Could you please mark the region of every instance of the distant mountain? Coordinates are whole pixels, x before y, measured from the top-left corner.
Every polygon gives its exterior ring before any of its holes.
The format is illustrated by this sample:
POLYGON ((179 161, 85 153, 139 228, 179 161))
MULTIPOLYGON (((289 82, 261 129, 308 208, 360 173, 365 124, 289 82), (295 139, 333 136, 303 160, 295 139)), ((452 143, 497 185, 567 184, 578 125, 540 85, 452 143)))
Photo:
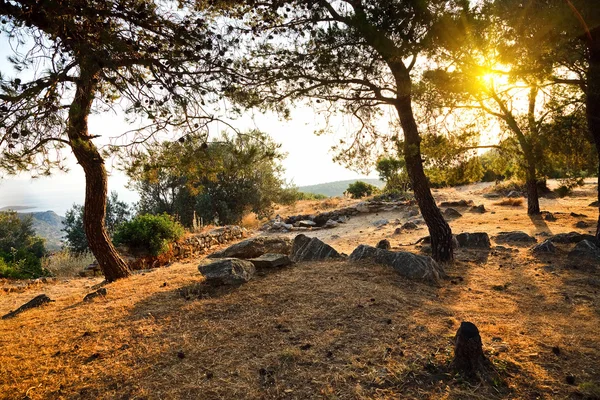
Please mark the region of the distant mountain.
POLYGON ((51 251, 59 250, 62 246, 61 238, 65 235, 62 231, 65 218, 57 214, 53 211, 18 213, 18 216, 22 219, 32 216, 33 223, 33 227, 37 235, 41 236, 42 238, 46 239, 46 248, 51 251))
POLYGON ((362 181, 370 184, 382 189, 385 183, 377 179, 355 179, 353 180, 348 180, 331 182, 314 185, 304 186, 298 187, 298 191, 309 193, 320 194, 331 197, 342 196, 347 189, 350 184, 358 181, 362 181))

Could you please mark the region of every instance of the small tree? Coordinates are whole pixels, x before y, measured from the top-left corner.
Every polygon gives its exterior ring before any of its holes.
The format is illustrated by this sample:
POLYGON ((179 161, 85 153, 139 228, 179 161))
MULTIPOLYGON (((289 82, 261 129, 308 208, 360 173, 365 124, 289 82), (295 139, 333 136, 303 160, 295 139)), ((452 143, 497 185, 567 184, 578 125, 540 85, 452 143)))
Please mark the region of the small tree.
POLYGON ((365 197, 370 196, 377 192, 378 188, 373 185, 361 181, 357 181, 350 184, 347 189, 346 192, 356 199, 365 197))
POLYGON ((0 212, 0 277, 19 278, 34 278, 46 274, 42 267, 41 260, 46 254, 46 250, 44 244, 44 240, 36 235, 33 229, 33 221, 31 217, 21 219, 16 212, 0 212))
POLYGON ((381 180, 386 183, 385 188, 386 191, 397 190, 406 191, 410 189, 410 184, 408 176, 406 172, 406 164, 403 160, 392 157, 381 157, 377 160, 376 169, 379 174, 381 180))

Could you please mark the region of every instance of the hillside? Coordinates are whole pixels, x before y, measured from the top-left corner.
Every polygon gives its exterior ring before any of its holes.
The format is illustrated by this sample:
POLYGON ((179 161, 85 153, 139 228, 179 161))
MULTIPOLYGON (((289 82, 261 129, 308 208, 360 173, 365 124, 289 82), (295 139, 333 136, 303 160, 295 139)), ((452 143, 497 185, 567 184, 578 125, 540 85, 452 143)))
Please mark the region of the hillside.
POLYGON ((343 196, 343 194, 351 183, 358 181, 362 181, 370 184, 380 188, 384 187, 384 182, 377 179, 356 179, 352 180, 348 180, 331 182, 313 185, 304 186, 298 187, 299 191, 307 193, 320 194, 330 197, 343 196))
MULTIPOLYGON (((240 287, 206 287, 197 267, 203 257, 174 263, 169 267, 144 271, 129 278, 105 285, 107 296, 87 303, 81 300, 103 280, 99 277, 37 282, 29 287, 0 296, 0 316, 43 292, 55 302, 0 322, 0 398, 155 399, 467 399, 598 399, 600 395, 600 345, 598 341, 600 272, 596 266, 573 264, 562 250, 554 254, 535 255, 526 244, 501 244, 495 237, 501 231, 521 230, 541 243, 550 235, 572 231, 593 233, 596 209, 587 205, 596 198, 591 183, 571 197, 562 199, 541 199, 542 207, 556 218, 528 217, 524 204, 503 205, 498 199, 488 199, 474 186, 433 191, 437 201, 470 199, 488 209, 483 215, 459 207, 462 216, 449 221, 453 232, 488 232, 493 240, 491 249, 457 248, 455 262, 445 265, 448 276, 437 286, 403 278, 388 267, 346 260, 306 262, 260 275, 240 287), (480 330, 484 350, 498 374, 497 381, 465 380, 447 369, 453 355, 453 338, 462 321, 472 321, 480 330)), ((427 247, 411 244, 428 233, 421 223, 417 229, 394 233, 401 224, 419 219, 410 206, 356 216, 332 230, 303 231, 348 254, 361 243, 373 245, 383 238, 390 240, 393 251, 422 252, 427 247)), ((337 203, 328 198, 320 204, 337 203)))
POLYGON ((59 250, 62 246, 61 239, 65 233, 61 231, 63 227, 64 217, 60 216, 53 211, 42 212, 18 213, 19 217, 23 219, 31 216, 33 221, 33 227, 37 235, 41 236, 42 238, 46 239, 46 248, 51 251, 59 250))

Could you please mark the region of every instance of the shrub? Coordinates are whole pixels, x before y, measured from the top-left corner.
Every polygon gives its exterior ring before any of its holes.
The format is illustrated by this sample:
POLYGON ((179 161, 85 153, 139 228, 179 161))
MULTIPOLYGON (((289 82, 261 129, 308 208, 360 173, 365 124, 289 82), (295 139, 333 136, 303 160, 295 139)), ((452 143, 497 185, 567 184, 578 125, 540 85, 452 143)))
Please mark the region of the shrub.
POLYGON ((145 251, 153 255, 158 255, 169 250, 169 243, 177 240, 182 237, 184 233, 184 229, 182 225, 175 221, 168 214, 156 215, 145 214, 139 215, 130 221, 124 223, 117 228, 114 235, 114 241, 116 245, 125 245, 132 250, 145 251))
POLYGON ((43 239, 36 235, 33 229, 31 217, 21 219, 16 212, 0 212, 0 277, 15 278, 34 278, 49 274, 43 267, 42 269, 41 259, 46 253, 46 251, 43 239))
POLYGON ((360 198, 368 196, 378 192, 378 188, 373 185, 360 181, 356 181, 348 186, 346 193, 350 194, 354 198, 360 198))
POLYGON ((95 261, 95 258, 90 251, 78 252, 73 252, 67 248, 42 259, 42 266, 50 272, 53 276, 64 277, 71 277, 76 276, 87 266, 95 261))

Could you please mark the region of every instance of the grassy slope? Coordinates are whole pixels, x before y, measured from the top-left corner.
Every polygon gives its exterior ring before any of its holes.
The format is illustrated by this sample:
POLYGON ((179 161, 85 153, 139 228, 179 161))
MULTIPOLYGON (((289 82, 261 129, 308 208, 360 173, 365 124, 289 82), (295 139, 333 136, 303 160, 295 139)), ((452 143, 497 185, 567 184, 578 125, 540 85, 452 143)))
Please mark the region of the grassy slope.
MULTIPOLYGON (((566 268, 569 264, 563 257, 536 258, 524 247, 515 251, 458 251, 456 264, 446 267, 450 278, 437 288, 403 279, 386 267, 344 262, 304 263, 263 276, 235 289, 208 290, 200 285, 202 279, 196 268, 198 261, 178 264, 107 285, 109 296, 87 304, 80 301, 100 279, 79 279, 42 286, 0 297, 0 315, 44 291, 57 302, 0 323, 0 398, 22 398, 27 391, 30 399, 57 398, 282 399, 399 399, 552 399, 579 398, 579 388, 590 393, 591 382, 600 382, 600 344, 598 340, 600 272, 566 268), (452 353, 452 337, 463 320, 473 321, 480 329, 485 349, 505 382, 499 385, 478 382, 468 383, 445 372, 452 353), (565 375, 574 373, 577 385, 566 384, 565 375)), ((454 232, 484 230, 490 232, 519 229, 530 233, 570 231, 577 220, 567 214, 572 211, 593 215, 587 197, 543 201, 544 208, 562 212, 555 223, 527 218, 524 207, 506 207, 485 203, 490 212, 482 215, 468 213, 451 223, 454 232)), ((403 220, 404 212, 394 211, 355 218, 339 230, 314 232, 345 252, 361 242, 372 244, 387 236, 395 247, 427 233, 423 230, 404 235, 393 235, 394 224, 379 230, 370 225, 370 219, 395 216, 403 220)), ((471 193, 438 192, 438 198, 473 197, 471 193)))
POLYGON ((316 185, 302 186, 297 189, 302 192, 326 195, 329 197, 342 196, 344 192, 348 188, 349 184, 353 183, 359 180, 373 185, 382 188, 385 183, 377 179, 359 179, 357 180, 350 180, 330 182, 316 185))

